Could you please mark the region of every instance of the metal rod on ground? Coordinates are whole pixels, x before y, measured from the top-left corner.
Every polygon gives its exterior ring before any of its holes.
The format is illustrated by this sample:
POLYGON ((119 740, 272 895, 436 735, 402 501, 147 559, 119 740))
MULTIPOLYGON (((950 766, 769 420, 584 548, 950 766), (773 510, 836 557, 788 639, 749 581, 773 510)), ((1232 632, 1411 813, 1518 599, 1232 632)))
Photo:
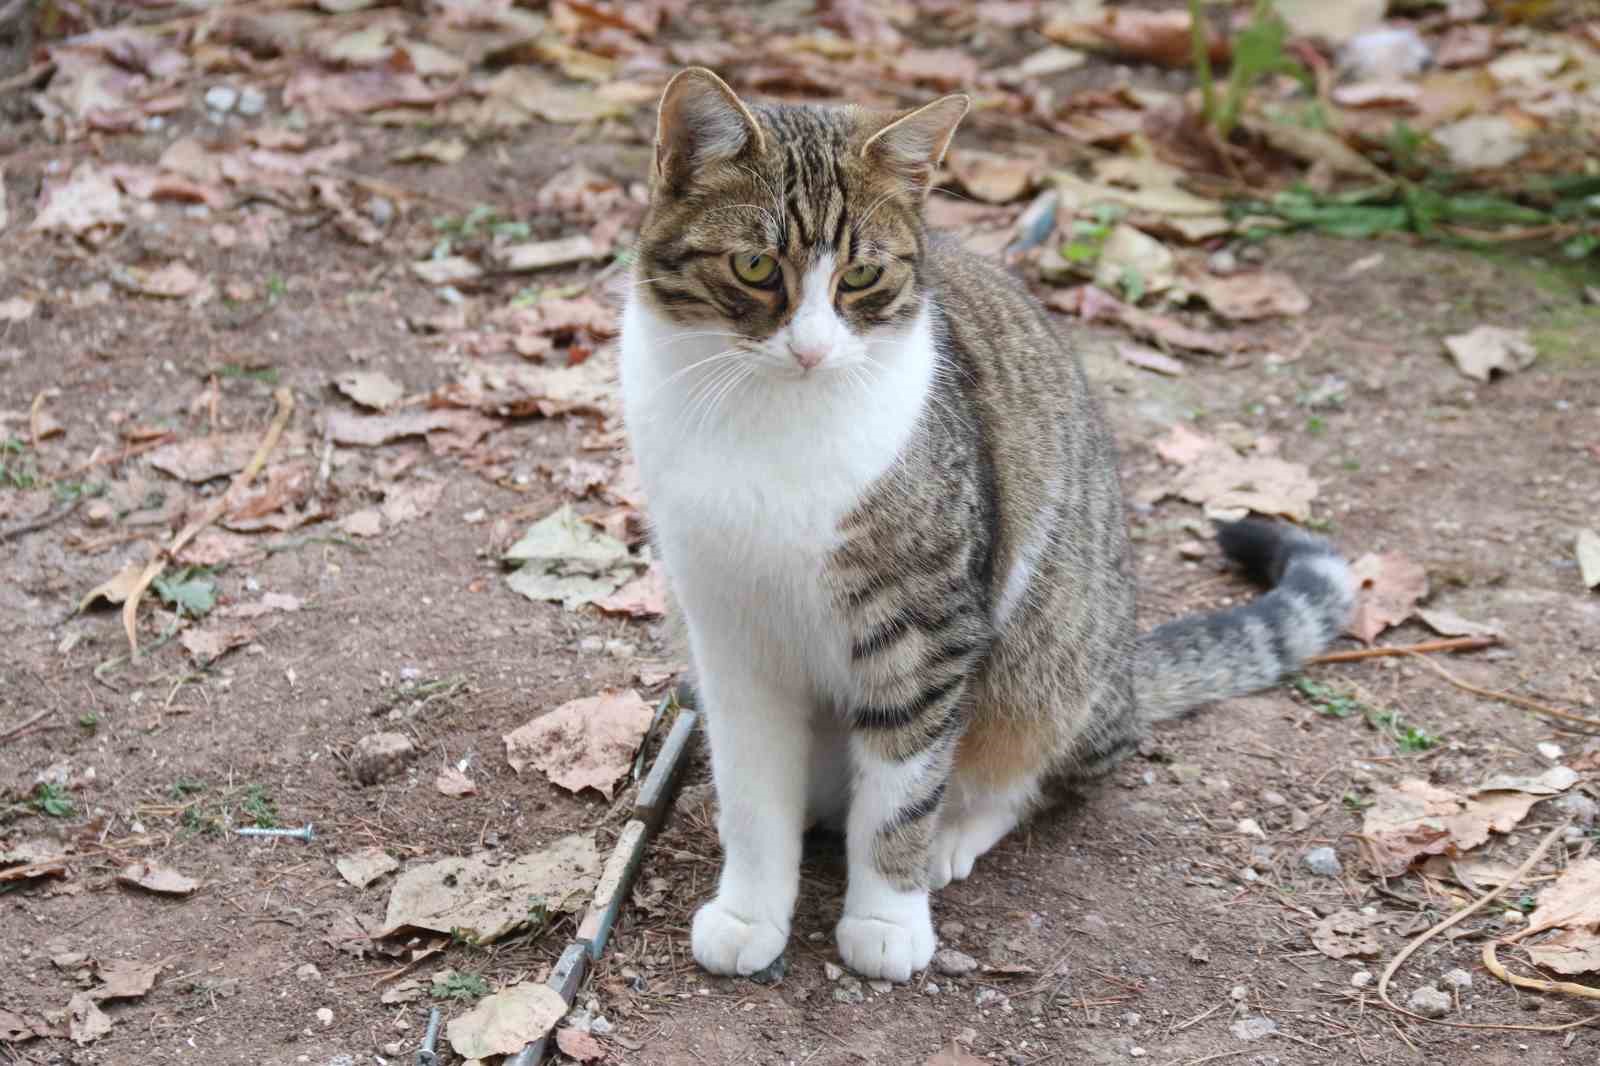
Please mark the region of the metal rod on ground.
POLYGON ((264 828, 250 827, 238 828, 234 830, 235 834, 243 836, 264 837, 274 837, 298 839, 309 843, 314 840, 314 828, 311 822, 300 828, 264 828))
POLYGON ((435 1006, 431 1011, 427 1028, 423 1041, 422 1047, 416 1052, 415 1059, 416 1066, 435 1066, 438 1060, 436 1049, 438 1037, 442 1020, 442 1009, 435 1006))

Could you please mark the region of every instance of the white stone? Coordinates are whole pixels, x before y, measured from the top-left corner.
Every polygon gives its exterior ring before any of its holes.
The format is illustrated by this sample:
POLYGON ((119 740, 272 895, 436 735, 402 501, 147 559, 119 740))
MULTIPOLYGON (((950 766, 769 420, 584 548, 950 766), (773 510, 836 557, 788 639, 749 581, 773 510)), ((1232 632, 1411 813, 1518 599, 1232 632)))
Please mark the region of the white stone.
POLYGON ((1357 988, 1364 988, 1371 984, 1374 978, 1371 972, 1364 970, 1360 970, 1351 975, 1350 981, 1351 985, 1357 988))
POLYGON ((263 113, 267 104, 267 96, 260 90, 253 87, 247 87, 240 92, 237 107, 238 113, 248 116, 257 116, 263 113))
POLYGON ((334 1020, 334 1013, 331 1008, 321 1007, 315 1012, 318 1023, 324 1027, 328 1027, 332 1025, 334 1020))
POLYGON ((238 91, 226 85, 217 85, 207 90, 204 96, 204 102, 207 108, 216 112, 225 113, 233 109, 239 98, 238 91))
POLYGON ((1473 975, 1468 971, 1461 968, 1456 968, 1445 973, 1441 978, 1440 982, 1444 987, 1457 990, 1463 990, 1470 989, 1473 984, 1473 975))
POLYGON ((1427 985, 1417 989, 1408 997, 1407 1004, 1408 1008, 1425 1018, 1440 1018, 1449 1013, 1454 1005, 1454 1001, 1448 993, 1432 985, 1427 985))

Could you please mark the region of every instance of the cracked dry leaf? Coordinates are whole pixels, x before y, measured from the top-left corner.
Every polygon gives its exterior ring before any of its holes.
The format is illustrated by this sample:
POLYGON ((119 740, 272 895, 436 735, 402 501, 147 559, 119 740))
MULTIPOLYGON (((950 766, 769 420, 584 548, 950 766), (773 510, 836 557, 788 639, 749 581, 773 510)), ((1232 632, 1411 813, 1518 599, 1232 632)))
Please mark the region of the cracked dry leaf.
POLYGON ((594 601, 594 605, 604 613, 625 615, 632 618, 657 618, 666 614, 669 594, 665 575, 658 563, 653 563, 645 574, 631 580, 609 595, 594 601))
POLYGON ((114 576, 88 592, 79 603, 78 611, 82 611, 97 599, 103 599, 108 603, 114 605, 124 603, 139 585, 146 563, 130 562, 114 576))
POLYGON ((1520 790, 1525 787, 1542 789, 1559 779, 1546 774, 1535 779, 1507 778, 1485 782, 1494 790, 1482 789, 1471 799, 1416 779, 1403 779, 1396 787, 1382 786, 1374 790, 1374 804, 1365 812, 1361 835, 1367 859, 1374 873, 1383 876, 1401 876, 1419 858, 1430 855, 1458 855, 1487 842, 1491 833, 1508 833, 1524 819, 1532 807, 1548 795, 1520 790))
POLYGON ((1342 910, 1328 916, 1315 926, 1310 935, 1311 943, 1323 954, 1336 960, 1351 957, 1371 958, 1381 954, 1381 945, 1371 931, 1383 921, 1380 915, 1371 916, 1348 910, 1342 910))
POLYGON ((380 847, 373 846, 364 848, 338 856, 335 860, 336 870, 345 881, 357 889, 363 889, 386 874, 399 868, 399 862, 380 847))
POLYGON ((634 690, 605 690, 598 695, 571 701, 503 736, 509 764, 519 774, 529 765, 543 771, 552 782, 575 793, 592 787, 611 800, 615 782, 627 773, 653 718, 653 709, 634 690))
POLYGON ((200 887, 200 882, 168 867, 153 862, 143 861, 124 867, 117 875, 118 882, 158 894, 187 896, 200 887))
POLYGON ((1559 930, 1555 935, 1538 943, 1524 945, 1536 964, 1562 974, 1571 975, 1600 971, 1600 859, 1589 858, 1569 866, 1555 883, 1540 894, 1537 907, 1529 917, 1527 937, 1550 928, 1559 930))
POLYGON ((604 1058, 606 1053, 603 1045, 588 1032, 574 1028, 568 1027, 557 1030, 557 1045, 562 1055, 581 1063, 596 1061, 604 1058))
POLYGON ((89 991, 89 995, 97 1001, 142 997, 150 991, 165 964, 161 963, 146 964, 127 959, 98 960, 95 965, 96 975, 102 983, 89 991))
POLYGON ((462 936, 480 944, 489 943, 528 924, 533 909, 576 913, 586 906, 600 870, 600 860, 592 833, 563 836, 546 848, 507 861, 501 853, 491 851, 409 867, 396 878, 388 903, 381 937, 414 928, 462 936))
POLYGON ((478 791, 476 784, 462 771, 452 766, 444 768, 435 778, 434 787, 442 795, 454 797, 463 797, 476 795, 478 791))
POLYGON ((1351 568, 1358 582, 1357 603, 1347 631, 1369 645, 1385 629, 1410 619, 1418 604, 1428 593, 1426 568, 1398 553, 1368 553, 1355 561, 1351 568))
POLYGON ((31 228, 37 230, 61 230, 75 234, 122 223, 126 219, 123 197, 113 178, 95 163, 86 161, 78 165, 66 180, 46 181, 40 195, 40 206, 31 228))
POLYGON ((179 642, 194 658, 197 664, 206 665, 221 657, 229 651, 252 642, 256 636, 255 630, 249 626, 225 627, 209 627, 186 630, 179 638, 179 642))
POLYGON ((102 1011, 89 993, 79 991, 70 998, 67 1009, 69 1037, 79 1046, 84 1046, 108 1034, 112 1028, 111 1019, 102 1011))
POLYGON ((1419 619, 1437 634, 1448 637, 1480 636, 1497 638, 1502 635, 1499 627, 1490 624, 1474 622, 1447 610, 1439 609, 1420 609, 1415 613, 1419 619))
POLYGON ((1444 343, 1462 374, 1481 382, 1489 382, 1494 371, 1512 373, 1530 367, 1537 358, 1537 351, 1527 330, 1480 325, 1467 333, 1446 338, 1444 343))
POLYGON ((480 1059, 493 1055, 514 1055, 528 1044, 547 1036, 569 1008, 560 993, 541 982, 523 982, 484 998, 470 1012, 449 1021, 445 1034, 456 1053, 469 1060, 480 1059))
POLYGON ((1280 316, 1290 317, 1304 314, 1310 307, 1310 298, 1288 275, 1269 271, 1236 274, 1224 277, 1193 272, 1184 279, 1188 287, 1222 317, 1237 320, 1252 320, 1280 316))
POLYGON ((535 524, 505 554, 504 561, 518 568, 506 576, 508 586, 528 599, 561 602, 568 611, 609 596, 635 575, 636 565, 625 544, 580 519, 569 505, 565 505, 535 524))

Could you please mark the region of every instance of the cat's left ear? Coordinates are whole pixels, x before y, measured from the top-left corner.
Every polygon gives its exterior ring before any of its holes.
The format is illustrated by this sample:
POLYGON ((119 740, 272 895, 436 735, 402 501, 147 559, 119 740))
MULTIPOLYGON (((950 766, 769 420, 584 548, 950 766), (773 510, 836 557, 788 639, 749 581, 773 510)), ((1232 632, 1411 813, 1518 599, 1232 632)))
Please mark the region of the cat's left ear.
POLYGON ((944 157, 957 126, 970 108, 970 98, 963 94, 951 94, 897 117, 871 135, 862 147, 862 158, 881 166, 902 177, 920 199, 927 194, 935 171, 944 157))
POLYGON ((763 133, 749 109, 723 80, 708 69, 696 67, 683 70, 668 83, 659 106, 655 154, 656 176, 670 188, 680 189, 697 170, 713 162, 735 158, 751 145, 760 148, 763 133))

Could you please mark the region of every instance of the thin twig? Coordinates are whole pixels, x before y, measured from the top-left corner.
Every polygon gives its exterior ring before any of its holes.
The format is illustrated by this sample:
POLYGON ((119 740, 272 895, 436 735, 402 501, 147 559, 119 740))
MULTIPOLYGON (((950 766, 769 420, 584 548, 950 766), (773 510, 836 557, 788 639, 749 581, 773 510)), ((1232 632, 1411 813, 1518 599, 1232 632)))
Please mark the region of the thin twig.
POLYGON ((18 74, 6 79, 0 80, 0 93, 5 93, 20 88, 26 87, 45 74, 55 69, 56 63, 52 60, 47 60, 35 64, 18 74))
POLYGON ((1555 841, 1561 837, 1571 823, 1570 818, 1551 831, 1523 864, 1500 885, 1480 897, 1471 904, 1438 923, 1407 943, 1380 975, 1377 987, 1378 998, 1387 1009, 1417 1021, 1469 1029, 1513 1029, 1521 1031, 1554 1032, 1589 1024, 1598 1019, 1590 1018, 1560 1026, 1514 1026, 1456 1022, 1422 1016, 1399 1006, 1389 999, 1387 989, 1392 976, 1417 949, 1440 933, 1464 920, 1498 897, 1513 884, 1522 880, 1543 858, 1555 841))
POLYGON ((1435 640, 1400 646, 1377 646, 1353 650, 1328 653, 1307 659, 1306 664, 1324 664, 1357 661, 1373 658, 1425 654, 1439 652, 1459 652, 1480 650, 1500 644, 1500 637, 1486 635, 1435 640))
POLYGON ((138 655, 136 623, 138 605, 146 589, 165 569, 167 559, 172 558, 195 536, 219 518, 234 504, 239 493, 254 480, 277 443, 293 411, 294 401, 292 392, 286 387, 279 387, 273 392, 278 410, 261 443, 247 465, 236 476, 227 490, 199 517, 191 522, 173 538, 172 542, 148 564, 124 602, 122 614, 125 631, 129 641, 131 654, 138 655))
POLYGON ((47 514, 42 518, 0 531, 0 543, 4 543, 47 528, 76 511, 82 500, 81 494, 68 503, 47 514))
MULTIPOLYGON (((1529 978, 1509 973, 1496 957, 1497 942, 1491 941, 1483 945, 1482 960, 1486 968, 1501 981, 1516 987, 1543 992, 1553 992, 1600 1000, 1600 988, 1572 983, 1529 978)), ((1600 1020, 1600 1016, 1586 1020, 1590 1022, 1600 1020)))
POLYGON ((47 709, 42 711, 0 736, 0 743, 5 743, 13 740, 50 714, 51 710, 47 709))
POLYGON ((1482 697, 1501 701, 1561 720, 1575 723, 1592 730, 1600 730, 1600 720, 1571 713, 1531 699, 1506 692, 1481 688, 1461 680, 1436 663, 1419 655, 1417 659, 1453 686, 1482 697))

